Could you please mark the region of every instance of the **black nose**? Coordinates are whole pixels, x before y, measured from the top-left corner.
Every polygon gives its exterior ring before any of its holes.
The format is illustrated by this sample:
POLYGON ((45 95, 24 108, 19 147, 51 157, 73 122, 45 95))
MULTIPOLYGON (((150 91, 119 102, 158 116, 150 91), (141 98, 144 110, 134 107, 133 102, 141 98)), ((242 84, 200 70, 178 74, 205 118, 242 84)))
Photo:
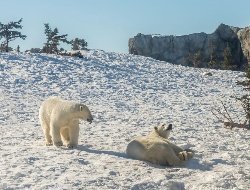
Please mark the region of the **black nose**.
POLYGON ((167 130, 172 130, 172 124, 169 124, 167 130))
POLYGON ((94 118, 89 118, 86 120, 90 123, 92 123, 93 119, 94 118))

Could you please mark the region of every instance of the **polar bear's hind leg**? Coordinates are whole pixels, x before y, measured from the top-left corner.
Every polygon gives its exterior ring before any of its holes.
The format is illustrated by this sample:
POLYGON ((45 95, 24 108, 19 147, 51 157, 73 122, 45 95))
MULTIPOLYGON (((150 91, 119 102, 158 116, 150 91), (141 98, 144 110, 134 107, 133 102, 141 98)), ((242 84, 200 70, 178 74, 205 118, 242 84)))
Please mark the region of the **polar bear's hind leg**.
POLYGON ((50 134, 50 129, 48 125, 44 122, 41 120, 39 121, 41 121, 41 125, 44 133, 46 146, 50 146, 53 145, 52 138, 50 134))
POLYGON ((179 157, 175 154, 174 150, 170 148, 171 149, 169 149, 165 152, 165 156, 164 156, 166 159, 168 165, 173 166, 178 166, 183 164, 183 161, 179 159, 179 157))
POLYGON ((127 147, 126 152, 128 156, 134 159, 143 160, 145 160, 146 156, 145 158, 145 151, 146 151, 144 146, 143 145, 143 144, 136 140, 134 140, 130 142, 127 147))
POLYGON ((46 146, 49 146, 53 145, 52 138, 50 134, 50 130, 47 126, 44 130, 45 136, 46 146))
POLYGON ((59 127, 55 125, 51 124, 50 126, 51 130, 51 134, 53 142, 55 146, 62 146, 63 144, 61 138, 60 131, 60 127, 59 127))

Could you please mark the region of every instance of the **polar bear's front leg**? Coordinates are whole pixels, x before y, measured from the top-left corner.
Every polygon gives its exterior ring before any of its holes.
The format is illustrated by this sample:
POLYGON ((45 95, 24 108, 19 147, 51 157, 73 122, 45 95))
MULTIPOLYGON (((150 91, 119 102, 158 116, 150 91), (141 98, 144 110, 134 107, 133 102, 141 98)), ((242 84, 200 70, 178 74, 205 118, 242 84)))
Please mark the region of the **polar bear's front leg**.
POLYGON ((68 144, 70 140, 69 133, 69 128, 68 127, 64 127, 63 129, 62 127, 60 131, 63 143, 63 144, 67 145, 68 144))
POLYGON ((69 142, 66 146, 69 148, 72 148, 77 146, 78 145, 79 131, 79 121, 74 121, 76 122, 73 122, 71 126, 67 129, 69 129, 69 142))
POLYGON ((60 131, 60 127, 54 124, 51 124, 50 126, 51 130, 51 134, 53 142, 54 145, 57 146, 62 146, 63 144, 61 138, 60 131))

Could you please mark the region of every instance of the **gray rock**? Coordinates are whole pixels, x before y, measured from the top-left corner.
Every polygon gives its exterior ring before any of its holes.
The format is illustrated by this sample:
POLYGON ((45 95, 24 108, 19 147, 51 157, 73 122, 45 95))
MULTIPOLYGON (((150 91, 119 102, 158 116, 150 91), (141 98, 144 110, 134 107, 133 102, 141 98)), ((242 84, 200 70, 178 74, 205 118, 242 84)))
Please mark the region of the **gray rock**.
POLYGON ((178 36, 144 35, 140 33, 133 37, 129 39, 129 53, 137 55, 141 55, 151 57, 156 59, 173 63, 187 66, 206 67, 215 68, 238 69, 242 69, 245 64, 250 61, 250 27, 241 29, 242 28, 228 26, 224 24, 220 24, 213 34, 200 33, 196 33, 188 35, 178 36), (225 64, 225 61, 230 63, 228 65, 225 64))
POLYGON ((241 43, 241 45, 243 52, 245 60, 246 63, 247 61, 249 65, 250 63, 250 26, 239 30, 237 33, 237 35, 241 43))

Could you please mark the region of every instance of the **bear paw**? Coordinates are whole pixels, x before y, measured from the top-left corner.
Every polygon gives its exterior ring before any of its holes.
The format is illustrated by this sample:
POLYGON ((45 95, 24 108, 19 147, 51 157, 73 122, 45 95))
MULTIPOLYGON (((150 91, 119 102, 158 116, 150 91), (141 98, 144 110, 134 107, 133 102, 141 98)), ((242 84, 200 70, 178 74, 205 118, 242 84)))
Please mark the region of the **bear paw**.
POLYGON ((186 151, 181 151, 183 152, 179 152, 178 155, 178 156, 181 161, 185 161, 188 160, 188 155, 186 151))
POLYGON ((62 141, 58 141, 60 142, 54 142, 54 145, 57 146, 62 146, 63 145, 62 141))
POLYGON ((183 152, 179 152, 178 155, 178 156, 181 161, 186 161, 192 158, 194 154, 194 153, 190 151, 191 152, 185 151, 181 151, 183 152))
POLYGON ((188 159, 189 159, 193 158, 194 154, 195 154, 193 150, 189 149, 185 149, 185 151, 186 151, 188 155, 188 159))
POLYGON ((69 148, 73 148, 77 146, 78 145, 72 144, 67 144, 66 147, 69 148))
POLYGON ((46 146, 52 146, 54 144, 51 142, 46 142, 46 146))

